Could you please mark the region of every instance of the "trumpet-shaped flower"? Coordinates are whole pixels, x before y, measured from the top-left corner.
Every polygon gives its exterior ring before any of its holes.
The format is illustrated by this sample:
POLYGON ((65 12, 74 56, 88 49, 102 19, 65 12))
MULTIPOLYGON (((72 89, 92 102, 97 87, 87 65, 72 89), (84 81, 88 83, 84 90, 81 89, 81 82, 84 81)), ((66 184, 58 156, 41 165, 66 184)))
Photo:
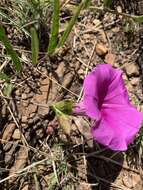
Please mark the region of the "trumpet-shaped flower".
POLYGON ((94 138, 100 143, 104 145, 113 150, 120 151, 127 150, 128 145, 133 142, 133 141, 141 126, 143 118, 143 113, 139 112, 130 102, 126 87, 122 78, 122 71, 115 69, 109 64, 100 64, 90 73, 86 77, 83 84, 84 92, 84 96, 82 101, 78 105, 76 109, 77 113, 82 112, 90 118, 95 120, 95 126, 92 126, 92 133, 94 138))

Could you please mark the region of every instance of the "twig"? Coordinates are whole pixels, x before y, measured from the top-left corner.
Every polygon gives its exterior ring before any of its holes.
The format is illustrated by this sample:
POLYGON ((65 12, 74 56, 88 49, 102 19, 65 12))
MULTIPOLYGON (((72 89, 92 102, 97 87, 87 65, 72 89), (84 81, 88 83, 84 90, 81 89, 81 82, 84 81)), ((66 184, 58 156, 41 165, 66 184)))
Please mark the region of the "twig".
MULTIPOLYGON (((85 72, 85 77, 88 73, 90 64, 95 51, 96 43, 97 42, 94 42, 94 46, 90 56, 89 59, 88 64, 87 62, 87 66, 85 72)), ((83 94, 83 86, 82 88, 79 95, 77 102, 79 102, 80 101, 83 94)))
MULTIPOLYGON (((21 131, 20 128, 20 127, 11 109, 8 104, 7 100, 5 98, 4 100, 11 115, 16 125, 20 131, 21 131)), ((22 131, 21 133, 23 145, 28 146, 28 142, 27 141, 22 133, 22 131)), ((1 90, 0 89, 0 93, 3 97, 3 94, 1 90)))
POLYGON ((110 158, 108 158, 104 156, 102 156, 94 155, 94 157, 98 159, 98 158, 103 160, 107 162, 110 162, 123 168, 124 169, 131 171, 135 173, 140 174, 140 172, 136 170, 123 165, 116 161, 110 158))
POLYGON ((76 97, 79 97, 77 94, 71 91, 62 85, 57 82, 56 80, 51 77, 50 77, 46 74, 41 72, 41 71, 36 68, 33 67, 34 69, 42 75, 45 76, 50 80, 56 84, 60 87, 67 91, 76 97))
POLYGON ((49 158, 45 158, 45 159, 39 161, 27 166, 28 167, 22 168, 24 169, 19 170, 13 174, 1 180, 0 179, 0 183, 2 183, 10 179, 11 178, 15 177, 20 174, 31 169, 31 168, 35 167, 40 164, 44 162, 49 160, 49 158))

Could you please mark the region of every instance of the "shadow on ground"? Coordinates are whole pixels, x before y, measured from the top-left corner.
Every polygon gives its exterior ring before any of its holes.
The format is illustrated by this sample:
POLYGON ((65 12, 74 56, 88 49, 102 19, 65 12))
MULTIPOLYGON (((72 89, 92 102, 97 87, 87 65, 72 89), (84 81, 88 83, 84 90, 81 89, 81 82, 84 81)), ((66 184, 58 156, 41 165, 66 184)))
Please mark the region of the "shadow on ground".
MULTIPOLYGON (((118 176, 122 168, 122 166, 124 158, 122 153, 117 153, 106 149, 105 151, 101 152, 99 152, 99 154, 92 155, 88 157, 87 158, 87 176, 88 182, 91 184, 95 184, 90 188, 93 190, 110 190, 112 185, 110 184, 113 183, 118 176), (115 164, 113 163, 114 161, 120 163, 120 165, 115 164), (111 158, 113 162, 110 161, 111 158)), ((92 150, 92 152, 95 152, 97 150, 92 150)), ((103 149, 105 149, 104 147, 103 149)))

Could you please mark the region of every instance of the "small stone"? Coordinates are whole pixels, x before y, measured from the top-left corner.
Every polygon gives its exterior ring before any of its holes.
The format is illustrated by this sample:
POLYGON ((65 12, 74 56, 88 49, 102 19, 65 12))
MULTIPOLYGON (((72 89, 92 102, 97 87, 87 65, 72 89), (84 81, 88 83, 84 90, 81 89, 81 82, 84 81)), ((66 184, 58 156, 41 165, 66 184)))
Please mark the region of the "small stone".
POLYGON ((125 66, 125 70, 128 76, 130 77, 135 76, 139 76, 139 69, 137 65, 133 64, 128 64, 125 66))
POLYGON ((132 177, 133 187, 134 187, 142 181, 141 177, 139 176, 141 175, 133 174, 132 173, 132 177))
POLYGON ((27 99, 27 94, 22 94, 22 98, 23 100, 27 99))
POLYGON ((25 123, 23 123, 21 124, 22 128, 27 128, 29 126, 25 123))
POLYGON ((45 80, 44 78, 41 82, 41 85, 45 86, 46 84, 46 86, 49 85, 49 79, 47 77, 45 80))
POLYGON ((44 118, 47 114, 48 116, 49 111, 49 107, 39 107, 38 110, 38 115, 42 118, 44 118))
POLYGON ((14 131, 16 126, 15 123, 11 123, 9 124, 8 124, 6 128, 5 128, 3 133, 2 136, 2 143, 4 143, 10 140, 11 137, 14 131))
POLYGON ((20 96, 20 94, 21 94, 19 89, 18 88, 15 92, 16 96, 20 96))
POLYGON ((17 140, 21 139, 21 133, 19 129, 15 129, 15 130, 12 136, 13 139, 17 140))
POLYGON ((134 78, 133 79, 132 78, 130 82, 133 86, 137 86, 139 83, 139 78, 134 78))
POLYGON ((28 94, 29 94, 31 90, 28 86, 25 90, 25 93, 28 94))
POLYGON ((29 185, 28 184, 24 186, 21 190, 29 190, 29 185))
POLYGON ((26 107, 29 105, 29 101, 27 100, 28 101, 23 101, 22 104, 25 108, 26 107))
POLYGON ((33 118, 35 115, 35 113, 31 113, 29 117, 29 118, 33 118))
POLYGON ((30 113, 36 113, 38 106, 33 104, 30 104, 28 108, 30 113))
POLYGON ((111 64, 113 66, 114 66, 115 60, 115 55, 112 53, 108 53, 105 57, 105 62, 111 64))
POLYGON ((131 177, 129 176, 125 176, 122 180, 124 185, 129 188, 132 188, 133 187, 133 183, 131 177))
POLYGON ((96 46, 96 52, 99 56, 103 56, 107 54, 108 50, 106 46, 102 43, 98 43, 96 46))
POLYGON ((117 11, 120 13, 122 13, 122 7, 121 6, 117 6, 117 11))
POLYGON ((32 98, 34 94, 33 93, 32 91, 31 93, 27 94, 27 98, 32 98))
POLYGON ((31 118, 28 120, 28 124, 33 124, 33 118, 31 118))
POLYGON ((28 116, 22 116, 22 123, 27 123, 28 118, 26 117, 28 116))

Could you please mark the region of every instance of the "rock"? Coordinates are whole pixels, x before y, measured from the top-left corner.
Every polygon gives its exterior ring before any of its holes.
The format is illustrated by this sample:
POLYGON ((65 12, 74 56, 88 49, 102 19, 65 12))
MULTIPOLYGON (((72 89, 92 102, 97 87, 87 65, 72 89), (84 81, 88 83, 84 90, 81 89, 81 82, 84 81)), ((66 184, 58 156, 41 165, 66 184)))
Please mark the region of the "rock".
POLYGON ((28 108, 30 113, 30 114, 35 113, 36 113, 38 106, 33 104, 30 104, 28 108))
POLYGON ((20 96, 21 94, 19 89, 18 88, 15 92, 16 96, 20 96))
MULTIPOLYGON (((9 173, 9 175, 13 175, 15 173, 19 170, 23 169, 25 167, 28 157, 28 149, 25 148, 27 147, 20 147, 20 148, 17 155, 15 159, 14 165, 10 168, 9 173)), ((16 176, 12 178, 8 181, 11 183, 15 180, 16 176)))
POLYGON ((129 64, 125 65, 125 70, 128 76, 130 77, 135 76, 139 76, 139 67, 137 65, 133 64, 129 64))
POLYGON ((25 94, 23 93, 21 98, 24 100, 27 99, 27 94, 25 94))
POLYGON ((6 128, 5 128, 3 133, 2 136, 2 143, 4 143, 10 140, 10 138, 11 138, 14 131, 16 127, 15 123, 12 123, 8 124, 6 128))
POLYGON ((96 48, 96 53, 100 56, 105 56, 107 54, 108 50, 104 44, 100 43, 97 44, 95 50, 96 48))
POLYGON ((134 173, 133 175, 132 173, 132 177, 133 187, 137 186, 141 181, 142 183, 142 180, 140 176, 140 175, 134 173))
POLYGON ((29 105, 29 100, 25 101, 23 101, 22 104, 25 108, 26 107, 29 105))
POLYGON ((134 86, 137 86, 138 85, 140 80, 138 80, 140 79, 136 77, 136 78, 131 79, 130 83, 134 86))
POLYGON ((21 190, 29 190, 29 185, 28 184, 24 186, 21 190))
POLYGON ((49 79, 47 77, 46 79, 44 79, 40 82, 42 83, 40 84, 44 86, 49 85, 49 79))
POLYGON ((64 75, 66 69, 65 64, 64 62, 61 62, 58 67, 56 71, 57 74, 59 78, 62 78, 64 75))
POLYGON ((28 120, 27 116, 22 116, 22 123, 27 123, 28 120))
POLYGON ((11 149, 7 152, 6 151, 5 156, 4 161, 5 159, 5 164, 8 164, 10 162, 14 159, 14 156, 13 156, 18 145, 18 141, 15 141, 12 145, 11 149))
POLYGON ((128 176, 125 176, 122 180, 124 185, 128 188, 132 188, 133 187, 133 183, 131 177, 127 175, 128 176))
POLYGON ((113 66, 114 66, 115 60, 115 55, 111 53, 107 53, 109 54, 106 54, 105 58, 105 62, 111 64, 113 66))
POLYGON ((21 139, 21 133, 19 129, 15 129, 15 130, 12 136, 13 139, 17 140, 21 139))

